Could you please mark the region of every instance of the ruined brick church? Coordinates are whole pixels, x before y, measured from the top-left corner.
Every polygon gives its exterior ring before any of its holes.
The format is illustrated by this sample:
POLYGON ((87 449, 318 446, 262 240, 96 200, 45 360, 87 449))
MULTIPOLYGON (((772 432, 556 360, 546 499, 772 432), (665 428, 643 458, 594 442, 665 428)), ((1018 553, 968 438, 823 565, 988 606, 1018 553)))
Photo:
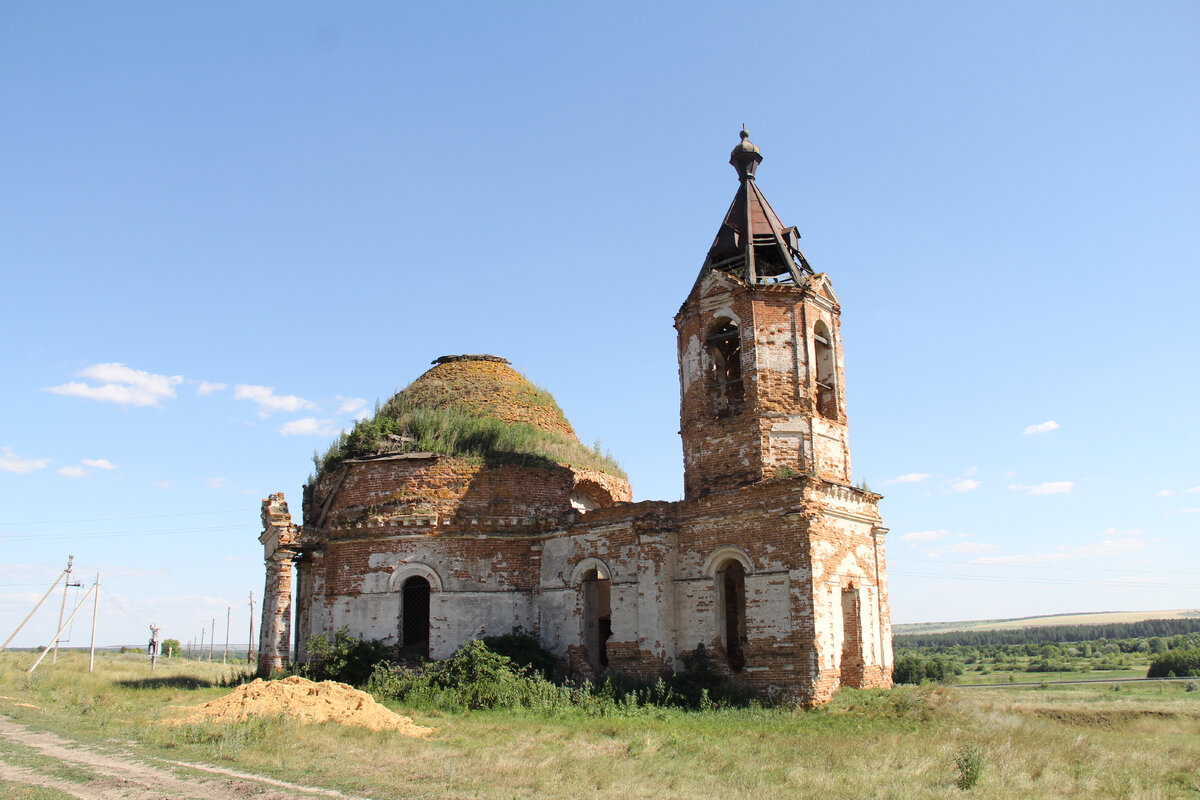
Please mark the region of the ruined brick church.
POLYGON ((595 677, 610 671, 648 678, 670 671, 701 644, 735 681, 768 695, 824 703, 839 686, 885 687, 891 684, 892 647, 879 495, 851 485, 839 304, 828 276, 814 272, 799 249, 796 228, 783 226, 755 181, 761 154, 744 129, 731 157, 740 185, 676 319, 685 495, 681 502, 633 502, 624 474, 583 447, 553 400, 496 356, 446 356, 350 433, 304 489, 302 526, 293 525, 283 493, 263 501, 266 582, 259 656, 261 673, 307 659, 307 638, 346 627, 352 635, 393 643, 402 656, 445 658, 473 637, 522 629, 535 635, 571 674, 595 677), (462 449, 443 434, 452 425, 496 427, 539 445, 524 454, 516 444, 503 452, 462 449), (434 417, 442 434, 427 432, 434 417))

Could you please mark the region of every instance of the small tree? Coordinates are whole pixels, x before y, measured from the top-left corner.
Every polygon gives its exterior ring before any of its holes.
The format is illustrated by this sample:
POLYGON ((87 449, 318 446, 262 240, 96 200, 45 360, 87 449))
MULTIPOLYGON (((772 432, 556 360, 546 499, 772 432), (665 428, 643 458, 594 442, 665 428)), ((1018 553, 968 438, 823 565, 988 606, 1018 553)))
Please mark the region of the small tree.
POLYGON ((162 641, 161 646, 161 653, 169 657, 182 652, 181 644, 178 639, 169 638, 162 641))

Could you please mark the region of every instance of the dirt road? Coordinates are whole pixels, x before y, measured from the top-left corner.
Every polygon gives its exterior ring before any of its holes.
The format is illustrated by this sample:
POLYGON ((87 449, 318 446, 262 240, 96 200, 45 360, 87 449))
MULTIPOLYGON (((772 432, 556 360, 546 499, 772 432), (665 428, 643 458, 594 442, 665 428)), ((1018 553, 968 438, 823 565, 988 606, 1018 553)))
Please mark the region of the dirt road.
POLYGON ((294 798, 337 798, 341 800, 364 800, 332 790, 299 785, 220 767, 139 756, 114 748, 82 744, 50 733, 35 731, 0 715, 0 779, 59 791, 82 800, 287 800, 294 798))

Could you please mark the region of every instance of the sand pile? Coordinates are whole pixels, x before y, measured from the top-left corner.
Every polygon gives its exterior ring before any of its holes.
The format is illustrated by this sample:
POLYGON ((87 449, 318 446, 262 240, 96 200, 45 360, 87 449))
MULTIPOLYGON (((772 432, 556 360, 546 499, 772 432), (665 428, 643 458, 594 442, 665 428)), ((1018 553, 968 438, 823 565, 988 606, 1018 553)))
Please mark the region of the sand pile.
POLYGON ((241 721, 253 716, 264 717, 285 715, 305 724, 328 721, 365 727, 374 730, 393 730, 409 736, 426 736, 432 729, 417 725, 408 718, 397 714, 378 704, 370 695, 343 684, 331 681, 315 682, 296 676, 276 681, 255 680, 238 688, 229 694, 205 704, 189 709, 190 713, 177 722, 192 723, 207 721, 226 722, 241 721))

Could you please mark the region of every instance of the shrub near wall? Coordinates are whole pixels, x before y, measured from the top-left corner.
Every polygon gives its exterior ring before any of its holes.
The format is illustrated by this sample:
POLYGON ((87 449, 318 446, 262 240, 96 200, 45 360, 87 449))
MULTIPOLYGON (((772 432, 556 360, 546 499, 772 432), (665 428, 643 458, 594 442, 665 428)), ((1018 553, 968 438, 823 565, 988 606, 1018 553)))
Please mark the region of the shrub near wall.
POLYGON ((1155 656, 1151 663, 1147 674, 1149 678, 1200 676, 1200 649, 1193 649, 1189 650, 1174 650, 1155 656))

